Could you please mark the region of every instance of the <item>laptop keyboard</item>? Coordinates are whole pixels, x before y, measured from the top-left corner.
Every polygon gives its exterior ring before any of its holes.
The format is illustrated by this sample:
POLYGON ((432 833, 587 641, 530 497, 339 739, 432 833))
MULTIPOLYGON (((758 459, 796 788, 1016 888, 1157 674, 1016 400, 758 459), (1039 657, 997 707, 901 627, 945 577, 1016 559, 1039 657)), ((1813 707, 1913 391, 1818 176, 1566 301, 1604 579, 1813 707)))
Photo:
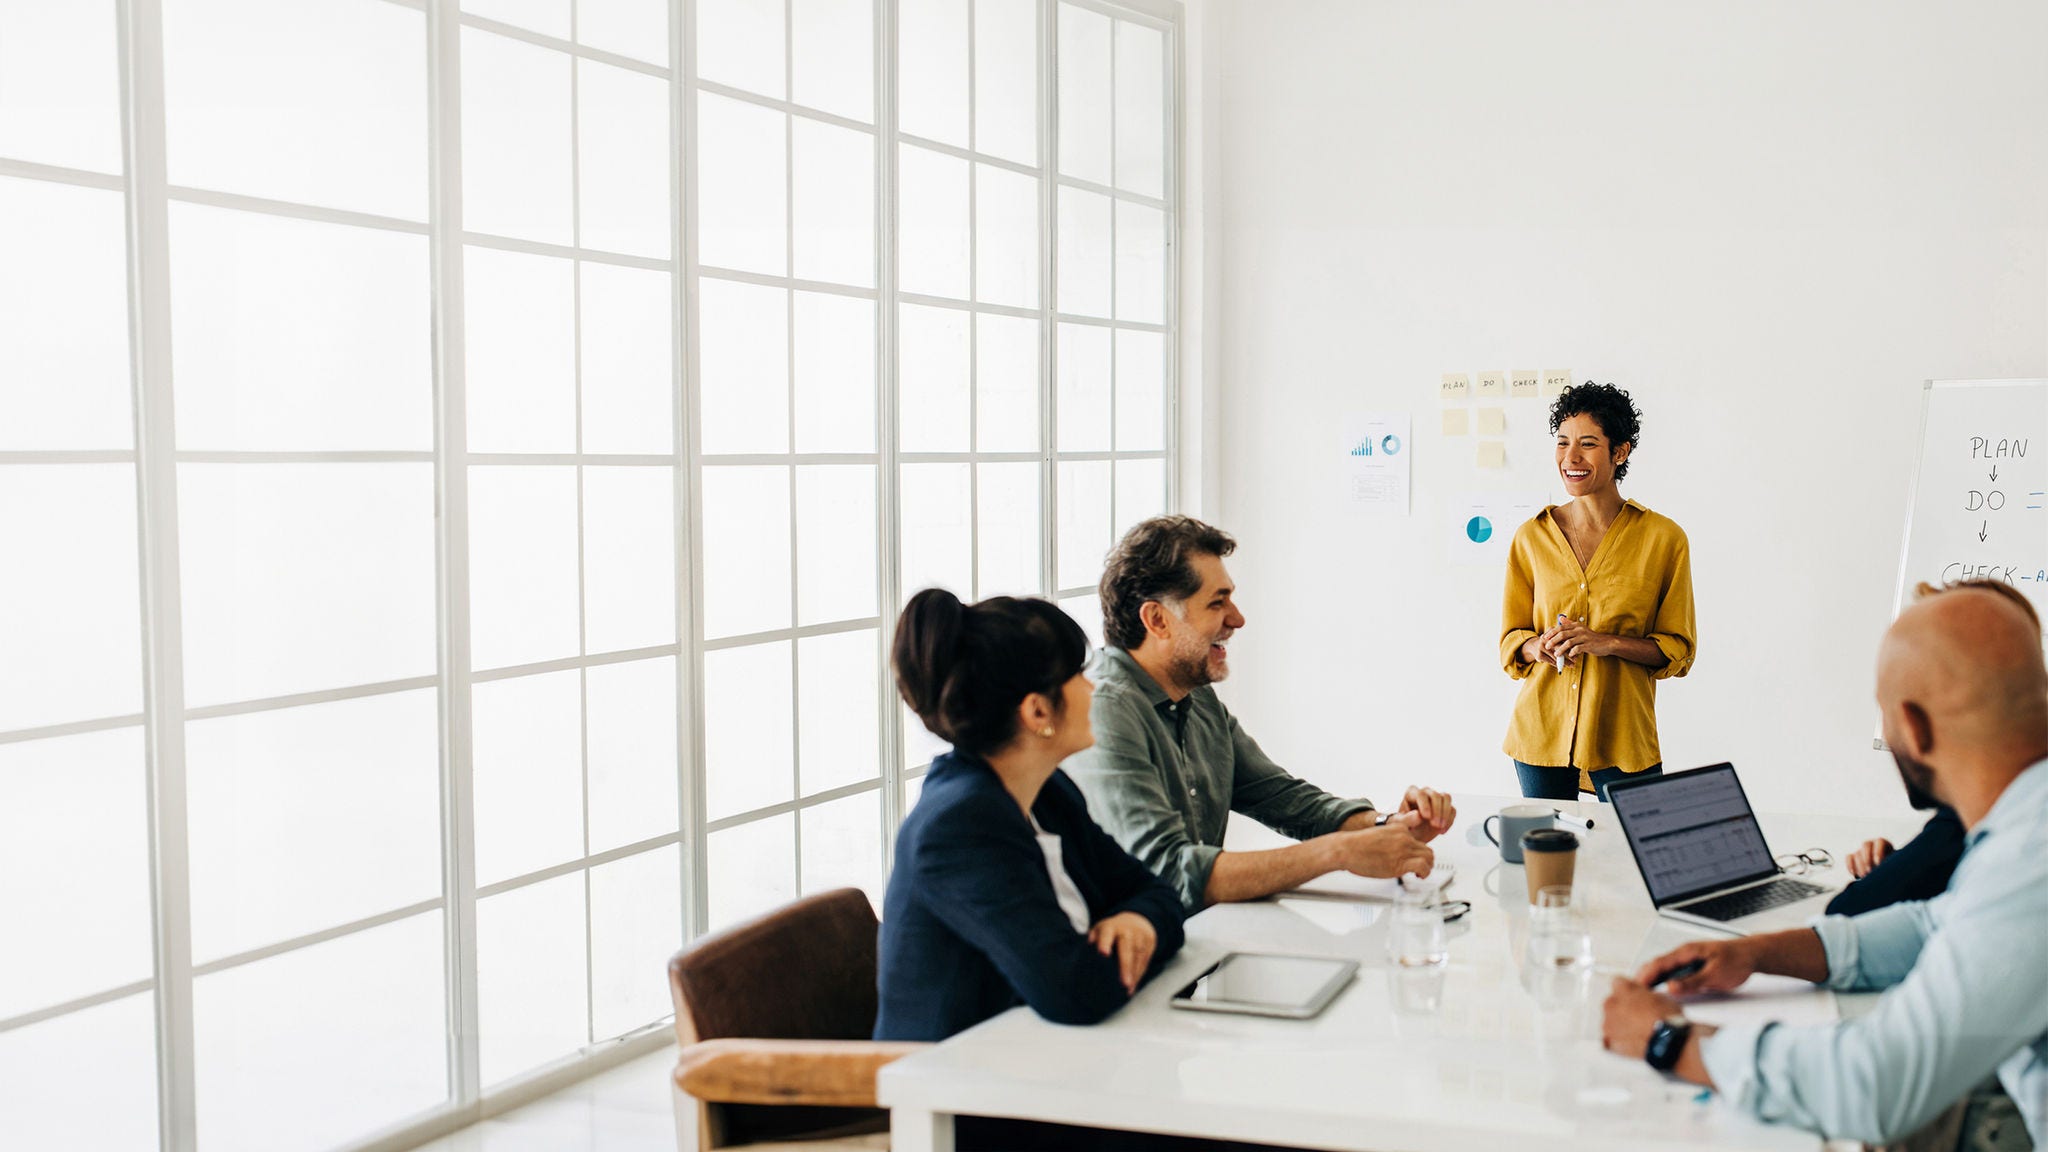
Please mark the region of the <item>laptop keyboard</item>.
POLYGON ((1780 878, 1770 882, 1681 906, 1680 911, 1720 921, 1729 921, 1808 898, 1826 891, 1824 887, 1792 879, 1780 878))

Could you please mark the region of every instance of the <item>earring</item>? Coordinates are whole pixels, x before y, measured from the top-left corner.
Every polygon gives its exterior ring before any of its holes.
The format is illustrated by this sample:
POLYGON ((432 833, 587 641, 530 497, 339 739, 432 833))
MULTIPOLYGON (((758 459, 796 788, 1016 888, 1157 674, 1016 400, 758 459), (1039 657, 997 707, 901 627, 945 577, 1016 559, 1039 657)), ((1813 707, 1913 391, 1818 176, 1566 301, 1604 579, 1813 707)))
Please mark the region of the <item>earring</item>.
POLYGON ((1055 728, 1049 725, 1040 730, 1039 734, 1045 738, 1052 738, 1055 734, 1055 728))

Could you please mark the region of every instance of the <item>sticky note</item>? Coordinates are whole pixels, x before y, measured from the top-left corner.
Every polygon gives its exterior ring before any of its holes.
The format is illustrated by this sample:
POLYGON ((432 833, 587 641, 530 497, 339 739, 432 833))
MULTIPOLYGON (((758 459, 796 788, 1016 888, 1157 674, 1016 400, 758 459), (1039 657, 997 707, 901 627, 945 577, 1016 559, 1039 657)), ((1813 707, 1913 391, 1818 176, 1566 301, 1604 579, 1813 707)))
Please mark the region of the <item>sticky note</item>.
POLYGON ((1463 407, 1447 408, 1442 411, 1442 435, 1447 436, 1464 436, 1468 434, 1469 425, 1468 414, 1469 410, 1463 407))
POLYGON ((1506 464, 1505 447, 1502 441, 1484 440, 1477 443, 1476 464, 1482 468, 1504 468, 1506 464))
POLYGON ((1566 369, 1545 369, 1542 374, 1542 384, 1541 395, 1545 398, 1553 398, 1563 393, 1572 383, 1571 372, 1566 369))
POLYGON ((1511 373, 1510 391, 1512 398, 1537 398, 1540 393, 1540 384, 1543 374, 1538 370, 1515 370, 1511 373))
POLYGON ((1476 397, 1483 400, 1492 399, 1504 399, 1508 396, 1505 374, 1500 371, 1479 373, 1476 397))
POLYGON ((1478 433, 1483 436, 1503 436, 1506 432, 1505 410, 1498 407, 1483 407, 1477 410, 1477 425, 1478 433))
POLYGON ((1470 398, 1471 386, 1469 376, 1463 373, 1443 373, 1441 380, 1441 399, 1447 403, 1463 403, 1470 398))

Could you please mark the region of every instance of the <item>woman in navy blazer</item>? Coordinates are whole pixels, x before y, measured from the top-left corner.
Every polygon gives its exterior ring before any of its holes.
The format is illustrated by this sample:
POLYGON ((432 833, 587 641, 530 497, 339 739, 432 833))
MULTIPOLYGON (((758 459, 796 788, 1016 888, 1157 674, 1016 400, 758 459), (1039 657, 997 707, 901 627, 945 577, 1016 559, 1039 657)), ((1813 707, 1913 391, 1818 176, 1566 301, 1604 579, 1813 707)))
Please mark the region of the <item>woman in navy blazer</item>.
POLYGON ((1092 686, 1081 673, 1088 646, 1080 627, 1049 601, 998 597, 968 607, 944 590, 928 589, 913 597, 899 623, 892 653, 900 693, 929 729, 954 747, 933 761, 916 808, 901 826, 880 936, 878 1040, 939 1041, 1023 1002, 1056 1024, 1093 1024, 1111 1015, 1182 946, 1182 912, 1177 896, 1091 821, 1079 789, 1057 767, 1065 757, 1093 743, 1089 717, 1092 686))

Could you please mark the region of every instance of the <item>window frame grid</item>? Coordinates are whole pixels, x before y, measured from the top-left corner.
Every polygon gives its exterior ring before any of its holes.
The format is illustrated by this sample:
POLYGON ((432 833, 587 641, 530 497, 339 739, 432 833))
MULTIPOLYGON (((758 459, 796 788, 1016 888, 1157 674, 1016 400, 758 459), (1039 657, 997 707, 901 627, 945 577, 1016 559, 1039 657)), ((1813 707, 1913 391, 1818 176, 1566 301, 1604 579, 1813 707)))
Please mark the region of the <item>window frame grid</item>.
MULTIPOLYGON (((669 1014, 618 1037, 597 1035, 594 873, 598 867, 689 842, 695 806, 686 786, 699 762, 688 738, 697 714, 688 696, 695 677, 686 656, 694 640, 689 594, 698 581, 690 565, 696 551, 687 533, 691 490, 683 398, 670 386, 670 453, 589 452, 584 445, 583 268, 586 262, 668 275, 671 381, 679 375, 685 349, 695 344, 684 336, 683 187, 678 159, 680 70, 581 45, 578 4, 571 3, 568 39, 460 11, 459 0, 428 0, 429 19, 447 26, 428 80, 432 98, 446 107, 446 138, 434 143, 434 169, 448 192, 442 224, 433 233, 447 245, 445 276, 457 286, 435 298, 454 301, 445 319, 437 312, 437 352, 455 350, 439 392, 463 397, 441 413, 440 426, 461 447, 437 452, 461 487, 462 533, 443 532, 437 541, 462 568, 460 581, 450 574, 451 615, 459 603, 465 653, 444 665, 448 679, 462 678, 461 724, 460 770, 451 737, 449 780, 461 782, 462 804, 444 797, 444 810, 455 814, 446 840, 456 848, 450 871, 462 884, 461 916, 447 919, 463 936, 447 952, 454 972, 449 986, 451 1106, 474 1119, 510 1106, 539 1088, 572 1080, 602 1052, 619 1059, 666 1030, 669 1014), (468 229, 462 215, 461 34, 466 28, 497 35, 567 57, 570 243, 566 245, 468 229), (461 287, 469 248, 561 259, 569 264, 573 436, 571 452, 470 452, 467 447, 466 305, 461 287), (470 609, 468 500, 470 468, 507 467, 574 468, 577 655, 478 669, 467 653, 470 609), (481 885, 475 872, 473 685, 573 670, 576 674, 580 852, 574 857, 481 885), (580 873, 583 909, 584 1041, 576 1050, 488 1085, 482 1083, 476 914, 483 900, 580 873), (587 62, 617 67, 659 80, 666 86, 669 254, 668 259, 587 247, 582 237, 582 67, 587 62), (589 670, 666 658, 676 666, 677 829, 593 853, 590 838, 589 670), (624 649, 589 652, 586 475, 591 466, 671 469, 672 568, 677 584, 673 641, 624 649)), ((695 936, 689 913, 695 865, 686 850, 681 856, 679 928, 685 942, 695 936)), ((670 4, 667 42, 671 61, 678 60, 682 35, 676 4, 670 4)), ((460 1125, 437 1122, 434 1132, 460 1125)))
MULTIPOLYGON (((908 781, 925 771, 902 764, 902 713, 888 686, 886 627, 899 613, 900 468, 909 462, 970 465, 970 574, 980 589, 979 464, 1039 464, 1042 595, 1092 593, 1057 588, 1059 461, 1160 459, 1170 508, 1178 498, 1179 97, 1184 59, 1179 6, 1152 0, 1036 0, 1038 169, 976 151, 976 1, 967 0, 967 149, 901 133, 897 115, 897 0, 872 3, 872 124, 696 78, 696 0, 670 0, 667 67, 577 44, 574 8, 567 41, 459 10, 458 0, 386 0, 424 15, 428 186, 423 222, 170 184, 165 163, 163 0, 119 0, 117 23, 123 165, 114 175, 0 157, 0 175, 121 192, 127 237, 133 448, 0 452, 0 464, 120 463, 134 466, 143 618, 143 711, 0 733, 0 745, 137 726, 145 737, 153 965, 152 977, 0 1021, 8 1031, 149 991, 155 1005, 160 1146, 183 1152, 197 1147, 193 996, 196 979, 433 911, 443 913, 448 1083, 443 1102, 351 1145, 359 1150, 408 1147, 660 1042, 664 1021, 582 1050, 482 1091, 477 1044, 477 900, 581 872, 584 880, 585 1028, 595 1027, 591 871, 605 864, 680 845, 684 940, 703 934, 708 920, 707 834, 878 791, 883 875, 887 876, 908 781), (169 211, 175 202, 427 237, 430 261, 435 439, 426 451, 177 450, 170 393, 169 211), (176 473, 181 464, 432 463, 440 523, 435 532, 438 666, 433 674, 189 708, 184 702, 176 473), (441 762, 442 886, 439 896, 198 964, 193 963, 184 749, 187 723, 427 688, 436 689, 441 762), (871 464, 877 474, 877 616, 805 625, 798 614, 796 496, 791 482, 791 628, 707 640, 703 633, 702 469, 754 463, 815 464, 871 464), (797 639, 873 629, 878 635, 880 775, 803 796, 800 741, 792 730, 793 793, 790 801, 706 821, 702 665, 705 652, 781 640, 791 642, 792 709, 798 708, 797 639), (469 246, 570 260, 574 295, 576 435, 573 453, 468 453, 462 256, 469 246), (468 232, 462 223, 461 32, 472 27, 569 56, 571 245, 468 232), (479 670, 470 668, 468 470, 489 464, 575 467, 579 656, 479 670), (479 887, 475 881, 471 688, 475 683, 578 670, 584 803, 581 857, 479 887), (1163 199, 1103 187, 1058 173, 1058 15, 1061 2, 1157 28, 1164 36, 1163 199), (582 446, 582 262, 664 271, 670 278, 672 454, 588 453, 582 446), (668 467, 673 473, 678 637, 671 643, 593 654, 587 650, 583 477, 587 466, 668 467), (666 260, 581 246, 580 68, 586 60, 656 77, 668 85, 670 257, 666 260), (594 853, 589 850, 588 668, 673 657, 677 687, 678 830, 594 853), (700 451, 697 287, 706 276, 787 289, 789 453, 717 456, 700 451), (784 113, 785 277, 700 266, 697 256, 697 94, 703 90, 784 113), (1165 446, 1135 453, 1116 451, 1113 374, 1109 451, 1061 453, 1057 444, 1057 332, 1063 322, 1163 335, 1165 446), (866 453, 796 453, 794 293, 800 290, 868 299, 875 306, 875 449, 866 453), (795 275, 794 116, 868 134, 875 148, 874 287, 803 281, 795 275), (1071 186, 1163 212, 1166 250, 1162 323, 1115 320, 1114 212, 1111 216, 1111 318, 1068 316, 1057 309, 1058 189, 1071 186), (900 304, 946 307, 969 314, 969 451, 902 453, 896 376, 900 304), (963 160, 968 180, 968 287, 965 301, 897 291, 897 158, 904 143, 963 160), (1039 451, 980 452, 978 316, 985 313, 1039 321, 1039 451), (1034 178, 1039 191, 1039 307, 1032 309, 979 301, 978 169, 983 164, 1034 178)), ((784 96, 793 92, 794 3, 783 0, 784 96)), ((802 885, 801 819, 794 820, 796 882, 802 885)))
MULTIPOLYGON (((1093 451, 1053 451, 1053 472, 1059 463, 1109 462, 1108 500, 1113 540, 1117 530, 1118 462, 1158 459, 1165 474, 1162 493, 1166 510, 1178 507, 1179 479, 1178 359, 1180 183, 1177 138, 1182 50, 1179 15, 1153 0, 1122 0, 1121 4, 1094 0, 1044 0, 1053 9, 1066 4, 1110 19, 1108 115, 1112 167, 1108 186, 1059 172, 1056 140, 1050 151, 1054 229, 1053 258, 1057 261, 1058 189, 1070 188, 1102 196, 1110 202, 1108 317, 1062 312, 1053 299, 1050 341, 1057 355, 1059 326, 1077 325, 1107 328, 1111 333, 1108 450, 1093 451), (1140 24, 1162 33, 1161 198, 1116 188, 1116 42, 1121 21, 1140 24), (1115 347, 1116 333, 1127 331, 1152 332, 1162 336, 1162 448, 1126 451, 1117 448, 1118 371, 1115 347), (1161 322, 1129 321, 1118 317, 1116 242, 1118 230, 1116 204, 1131 203, 1162 212, 1164 247, 1161 322)), ((1095 585, 1058 586, 1056 564, 1048 579, 1055 601, 1098 593, 1095 585)), ((1056 435, 1057 381, 1056 370, 1045 388, 1052 399, 1052 421, 1056 435)), ((1050 31, 1052 52, 1057 53, 1057 20, 1050 31)), ((1058 80, 1056 63, 1051 82, 1058 80)), ((1057 109, 1057 89, 1051 93, 1057 109)))
POLYGON ((803 811, 879 790, 883 875, 893 850, 888 833, 901 817, 889 766, 894 742, 884 626, 899 609, 893 594, 895 472, 888 464, 896 437, 882 415, 894 384, 885 374, 892 355, 894 324, 885 315, 893 278, 888 222, 894 163, 887 142, 895 111, 886 86, 893 83, 893 0, 871 0, 871 123, 795 102, 794 0, 782 0, 782 92, 778 97, 700 77, 696 54, 697 0, 680 0, 676 24, 691 34, 680 54, 689 109, 681 123, 686 280, 691 290, 685 407, 692 415, 701 412, 702 370, 696 289, 705 278, 784 291, 785 452, 706 453, 702 450, 701 427, 691 428, 689 476, 693 494, 691 537, 694 554, 704 552, 701 479, 708 468, 774 467, 788 476, 789 626, 707 638, 703 632, 702 566, 693 570, 692 650, 695 763, 700 766, 689 783, 699 817, 689 841, 698 880, 692 889, 691 936, 710 930, 709 835, 788 815, 791 819, 791 880, 802 893, 803 811), (783 255, 781 275, 703 264, 699 255, 697 96, 706 93, 783 116, 783 255), (789 644, 791 799, 708 820, 703 681, 705 654, 775 643, 789 644), (801 291, 868 301, 874 310, 875 448, 868 452, 803 452, 797 448, 797 296, 801 291), (873 288, 797 276, 795 136, 799 119, 863 134, 869 142, 876 186, 871 253, 873 288), (806 624, 801 613, 801 563, 797 474, 806 465, 868 466, 875 469, 877 613, 869 616, 806 624), (870 630, 876 631, 881 770, 875 777, 805 795, 802 773, 802 639, 870 630))

